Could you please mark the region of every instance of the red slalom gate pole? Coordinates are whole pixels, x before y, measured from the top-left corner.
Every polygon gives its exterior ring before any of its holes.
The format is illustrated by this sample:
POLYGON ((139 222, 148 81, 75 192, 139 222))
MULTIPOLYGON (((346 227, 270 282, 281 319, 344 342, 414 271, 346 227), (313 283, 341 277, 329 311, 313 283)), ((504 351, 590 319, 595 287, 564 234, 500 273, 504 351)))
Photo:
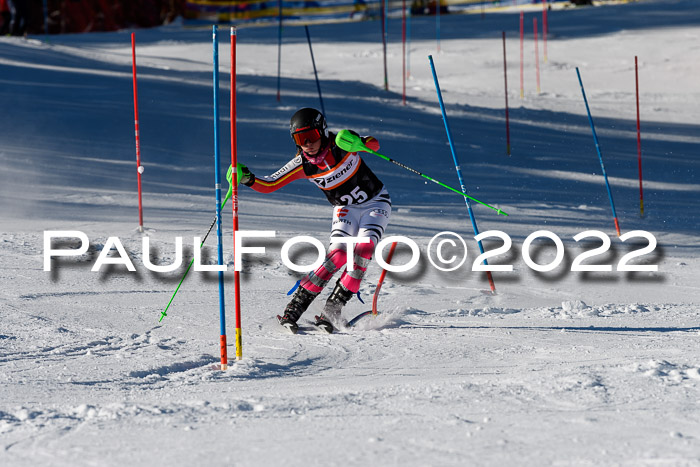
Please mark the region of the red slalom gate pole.
MULTIPOLYGON (((382 285, 386 276, 386 269, 382 269, 382 273, 379 277, 379 282, 377 282, 377 287, 374 291, 374 295, 372 298, 372 310, 364 311, 356 316, 348 322, 348 326, 353 326, 359 321, 366 316, 372 316, 372 318, 376 318, 378 313, 377 308, 377 304, 379 301, 379 291, 382 290, 382 285)), ((397 243, 393 242, 386 258, 386 264, 391 264, 391 259, 394 255, 394 251, 396 248, 397 243)))
MULTIPOLYGON (((366 316, 371 315, 373 319, 377 317, 378 311, 378 300, 381 288, 385 278, 387 271, 386 269, 383 269, 376 287, 375 291, 373 295, 372 308, 371 310, 365 311, 359 314, 348 322, 348 326, 352 326, 360 320, 366 316)), ((395 250, 398 242, 393 242, 391 246, 387 257, 386 264, 390 264, 395 250)))
POLYGON ((522 10, 520 13, 520 98, 523 99, 524 97, 524 13, 522 10))
POLYGON ((506 127, 507 149, 507 155, 511 155, 510 135, 509 128, 509 116, 508 95, 507 72, 506 49, 506 35, 505 31, 502 32, 503 46, 503 54, 504 72, 505 94, 505 115, 506 127))
POLYGON ((538 95, 541 93, 540 80, 539 56, 538 47, 538 32, 537 19, 535 16, 533 19, 534 41, 535 49, 536 69, 537 91, 538 95))
POLYGON ((406 2, 407 1, 403 0, 402 5, 402 49, 403 71, 403 96, 402 101, 403 105, 406 105, 406 2))
POLYGON ((635 56, 635 77, 636 99, 637 123, 637 138, 638 160, 639 178, 640 200, 640 216, 643 217, 644 215, 643 191, 642 176, 641 142, 640 121, 639 94, 638 65, 638 58, 639 57, 635 56))
MULTIPOLYGON (((373 316, 376 316, 378 312, 377 309, 379 293, 385 278, 387 271, 386 269, 383 269, 373 296, 372 313, 373 316)), ((388 253, 386 263, 390 264, 398 242, 393 242, 388 253)))
MULTIPOLYGON (((236 27, 231 27, 230 39, 231 43, 231 60, 230 83, 230 120, 231 142, 231 166, 233 167, 232 190, 233 230, 234 252, 235 259, 236 238, 236 234, 239 229, 238 206, 237 142, 236 121, 236 27)), ((241 315, 240 292, 240 272, 234 264, 234 266, 235 320, 236 360, 242 360, 242 338, 241 315)))
POLYGON ((137 169, 138 200, 139 216, 139 232, 144 232, 143 223, 142 196, 142 181, 141 176, 144 170, 140 160, 140 139, 139 128, 138 105, 137 82, 135 50, 135 34, 131 33, 132 57, 133 90, 134 106, 135 132, 136 157, 137 169))
POLYGON ((544 62, 547 63, 547 37, 548 29, 547 6, 547 0, 542 0, 543 5, 542 18, 543 22, 542 26, 543 30, 544 62))

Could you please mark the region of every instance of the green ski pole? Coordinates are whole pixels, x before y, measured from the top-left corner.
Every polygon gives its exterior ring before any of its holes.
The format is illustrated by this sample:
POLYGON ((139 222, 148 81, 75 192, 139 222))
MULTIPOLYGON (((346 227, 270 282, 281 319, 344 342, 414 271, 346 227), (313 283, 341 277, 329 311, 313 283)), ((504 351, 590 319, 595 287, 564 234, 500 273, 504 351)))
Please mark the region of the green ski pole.
POLYGON ((500 215, 509 216, 504 211, 489 205, 463 192, 434 179, 412 168, 368 148, 362 141, 360 137, 352 133, 348 130, 340 130, 336 137, 336 144, 341 148, 349 152, 356 152, 361 151, 370 153, 375 155, 398 166, 414 173, 441 186, 470 199, 495 211, 500 215))
MULTIPOLYGON (((160 317, 159 322, 161 322, 163 318, 167 316, 167 311, 169 308, 186 277, 194 262, 194 258, 193 258, 174 292, 169 302, 166 307, 162 312, 160 317)), ((234 167, 230 166, 227 173, 226 178, 229 183, 228 191, 222 203, 221 207, 223 208, 227 201, 231 197, 233 188, 232 181, 233 168, 234 167)), ((217 218, 215 217, 210 226, 199 247, 202 248, 208 236, 216 223, 217 218)), ((237 175, 237 180, 240 180, 240 175, 237 175)))

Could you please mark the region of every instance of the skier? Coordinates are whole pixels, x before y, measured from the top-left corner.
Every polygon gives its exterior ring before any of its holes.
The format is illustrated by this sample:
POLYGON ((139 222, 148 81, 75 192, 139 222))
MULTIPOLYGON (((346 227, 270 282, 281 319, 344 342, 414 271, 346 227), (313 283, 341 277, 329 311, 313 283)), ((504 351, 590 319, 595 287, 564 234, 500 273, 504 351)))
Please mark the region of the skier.
MULTIPOLYGON (((328 131, 325 117, 316 109, 302 108, 293 115, 290 122, 290 134, 297 147, 297 153, 295 157, 272 175, 257 177, 244 165, 239 164, 239 182, 261 193, 270 193, 297 179, 307 179, 321 189, 334 207, 328 254, 320 267, 303 278, 282 316, 278 316, 280 324, 295 334, 298 329, 297 321, 334 275, 347 262, 346 244, 337 242, 340 237, 368 237, 370 242, 357 244, 352 251, 353 271, 344 270, 327 300, 321 315, 316 317, 316 326, 330 333, 339 325, 344 324, 341 317, 341 309, 359 290, 361 281, 370 262, 375 248, 381 238, 388 223, 391 211, 391 199, 383 184, 360 157, 358 153, 348 153, 335 144, 335 134, 328 131)), ((375 151, 379 149, 379 142, 371 136, 361 138, 366 146, 375 151)))

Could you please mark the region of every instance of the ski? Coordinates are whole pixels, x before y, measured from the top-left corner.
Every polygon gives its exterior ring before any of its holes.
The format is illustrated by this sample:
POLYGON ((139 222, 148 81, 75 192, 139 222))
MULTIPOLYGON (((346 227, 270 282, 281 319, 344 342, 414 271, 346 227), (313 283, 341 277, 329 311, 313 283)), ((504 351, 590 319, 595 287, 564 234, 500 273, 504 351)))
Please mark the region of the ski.
POLYGON ((363 318, 374 313, 371 309, 367 311, 363 312, 358 315, 352 319, 348 322, 348 327, 352 327, 363 318))
POLYGON ((329 334, 333 333, 335 329, 332 323, 326 319, 319 316, 315 316, 315 321, 314 325, 319 329, 329 334))
POLYGON ((282 316, 278 315, 277 316, 277 317, 279 324, 292 334, 297 334, 299 329, 298 324, 294 322, 289 320, 284 321, 282 316))
MULTIPOLYGON (((381 274, 376 288, 374 293, 373 300, 372 309, 361 313, 347 322, 343 321, 343 325, 338 328, 333 325, 334 324, 324 317, 319 316, 315 316, 315 322, 313 324, 316 328, 329 334, 331 334, 341 328, 351 328, 367 315, 377 316, 377 308, 379 293, 382 287, 387 271, 383 270, 381 274)), ((282 316, 277 315, 278 322, 292 334, 297 334, 299 329, 298 324, 290 320, 284 321, 282 316)), ((386 261, 388 265, 391 262, 397 243, 393 241, 386 261)))

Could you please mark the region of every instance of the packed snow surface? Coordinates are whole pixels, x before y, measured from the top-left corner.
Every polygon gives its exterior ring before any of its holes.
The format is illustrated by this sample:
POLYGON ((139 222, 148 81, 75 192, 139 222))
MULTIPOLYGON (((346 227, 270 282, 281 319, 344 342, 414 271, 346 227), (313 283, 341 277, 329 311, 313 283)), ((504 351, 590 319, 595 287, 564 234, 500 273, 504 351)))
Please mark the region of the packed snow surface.
MULTIPOLYGON (((382 153, 449 185, 459 186, 428 60, 432 54, 465 183, 471 195, 508 213, 507 217, 473 202, 479 231, 503 231, 513 246, 488 261, 514 270, 492 273, 497 293, 492 295, 484 272, 472 271, 479 252, 463 198, 371 154, 362 156, 392 193, 393 209, 387 234, 407 237, 420 246, 421 260, 411 271, 389 273, 379 295, 379 315, 329 336, 311 326, 329 290, 303 316, 299 335, 285 334, 275 319, 290 298, 285 294, 302 275, 281 263, 282 244, 302 234, 327 242, 332 208, 312 184, 300 180, 267 196, 240 187, 240 230, 275 231, 277 237, 246 242, 267 252, 245 255, 241 275, 242 360, 236 360, 231 203, 222 212, 229 370, 218 370, 220 322, 217 272, 190 272, 162 322, 161 315, 207 229, 215 217, 212 31, 175 25, 136 32, 144 233, 138 226, 130 32, 0 39, 0 466, 147 465, 700 465, 700 183, 700 13, 695 0, 653 0, 584 8, 560 8, 549 11, 546 50, 539 30, 540 94, 537 90, 532 18, 542 21, 539 7, 525 10, 523 98, 520 94, 519 11, 441 16, 439 50, 434 17, 411 18, 406 105, 402 104, 401 20, 389 18, 387 55, 389 90, 385 90, 379 21, 309 26, 330 129, 348 128, 379 138, 382 153), (619 240, 576 69, 585 87, 622 233, 646 230, 657 242, 653 250, 626 262, 634 266, 658 265, 658 271, 618 271, 622 257, 650 244, 644 236, 619 240), (443 231, 459 233, 468 245, 467 261, 455 271, 441 272, 428 261, 429 240, 443 231), (44 271, 45 231, 82 231, 90 241, 86 255, 56 258, 44 271), (574 235, 597 230, 612 241, 608 249, 581 264, 611 266, 610 271, 572 272, 577 256, 604 245, 600 235, 574 239, 574 235), (638 59, 644 211, 640 212, 634 57, 638 59), (104 249, 116 246, 123 245, 136 270, 109 264, 91 272, 104 249), (556 259, 555 242, 542 236, 526 247, 526 238, 543 229, 562 239, 563 261, 551 271, 536 271, 524 258, 545 266, 556 259), (506 32, 511 155, 507 156, 502 31, 506 32), (165 266, 177 259, 176 237, 183 237, 183 264, 169 274, 149 271, 146 260, 165 266)), ((289 117, 299 107, 320 105, 304 27, 284 26, 281 62, 281 101, 277 101, 277 26, 237 30, 237 158, 258 175, 271 174, 295 153, 288 132, 289 117)), ((230 55, 228 28, 220 28, 220 147, 222 172, 230 163, 229 101, 230 55)), ((353 299, 343 311, 348 319, 368 309, 382 268, 373 262, 361 289, 365 304, 353 299)), ((302 265, 314 262, 316 248, 298 245, 290 256, 302 265)), ((216 228, 204 247, 204 263, 216 261, 216 228)), ((52 241, 53 248, 80 248, 78 237, 52 241)), ((401 244, 392 263, 407 264, 412 250, 401 244)), ((442 258, 462 257, 459 247, 443 243, 442 258)), ((484 239, 486 251, 501 247, 502 238, 484 239)))

